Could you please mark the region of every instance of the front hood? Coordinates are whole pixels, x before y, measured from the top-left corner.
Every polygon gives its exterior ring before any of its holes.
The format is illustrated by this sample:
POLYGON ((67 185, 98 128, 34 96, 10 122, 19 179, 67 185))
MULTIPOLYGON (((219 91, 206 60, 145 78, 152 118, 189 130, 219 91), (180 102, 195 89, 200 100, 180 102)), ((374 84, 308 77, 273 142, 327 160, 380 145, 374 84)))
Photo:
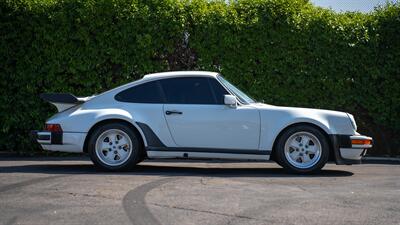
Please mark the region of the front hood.
POLYGON ((255 103, 252 105, 261 110, 275 110, 279 111, 292 112, 298 114, 310 115, 311 114, 317 114, 321 115, 321 114, 329 116, 334 116, 339 117, 348 118, 348 113, 339 111, 328 110, 322 109, 305 108, 297 107, 290 107, 278 106, 261 103, 255 103))
POLYGON ((251 105, 260 110, 260 113, 263 119, 272 123, 272 121, 285 121, 285 125, 291 124, 305 122, 313 123, 314 124, 325 127, 328 133, 332 132, 338 134, 351 134, 355 132, 357 128, 356 124, 352 115, 345 112, 335 111, 331 110, 317 109, 306 108, 277 106, 260 103, 255 103, 251 105))

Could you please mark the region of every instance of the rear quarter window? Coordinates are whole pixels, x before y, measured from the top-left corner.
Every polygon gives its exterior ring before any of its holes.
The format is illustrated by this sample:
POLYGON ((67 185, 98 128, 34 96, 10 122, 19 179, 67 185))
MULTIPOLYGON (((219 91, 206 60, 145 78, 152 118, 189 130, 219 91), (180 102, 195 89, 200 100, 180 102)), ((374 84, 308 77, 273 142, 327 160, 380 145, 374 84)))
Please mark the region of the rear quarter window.
POLYGON ((164 100, 160 85, 158 81, 154 81, 135 86, 122 91, 115 95, 115 99, 118 101, 122 102, 139 103, 154 103, 152 104, 160 103, 164 103, 164 100))

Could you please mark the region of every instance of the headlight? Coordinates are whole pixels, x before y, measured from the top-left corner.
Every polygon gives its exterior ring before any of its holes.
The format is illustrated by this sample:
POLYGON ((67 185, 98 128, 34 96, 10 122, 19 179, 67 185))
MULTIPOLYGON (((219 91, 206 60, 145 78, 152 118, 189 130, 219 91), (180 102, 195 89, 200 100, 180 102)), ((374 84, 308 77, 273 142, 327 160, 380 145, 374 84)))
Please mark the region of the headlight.
POLYGON ((354 116, 351 114, 347 113, 348 116, 353 127, 356 132, 357 129, 357 125, 355 121, 354 116))

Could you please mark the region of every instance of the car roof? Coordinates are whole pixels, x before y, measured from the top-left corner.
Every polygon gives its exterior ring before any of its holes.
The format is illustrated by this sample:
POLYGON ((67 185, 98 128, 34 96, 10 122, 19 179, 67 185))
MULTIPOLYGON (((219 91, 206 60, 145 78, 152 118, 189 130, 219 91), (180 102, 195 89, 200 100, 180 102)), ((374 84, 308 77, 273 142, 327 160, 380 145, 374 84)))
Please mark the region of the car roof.
POLYGON ((146 75, 141 79, 122 85, 112 89, 104 92, 96 96, 97 97, 111 93, 115 94, 115 92, 118 92, 131 87, 134 86, 139 85, 146 82, 163 78, 179 77, 190 76, 216 77, 219 73, 215 72, 201 71, 173 71, 171 72, 164 72, 149 74, 146 75))
POLYGON ((219 74, 217 72, 199 71, 174 71, 170 72, 165 72, 149 74, 144 76, 143 79, 147 79, 151 78, 154 79, 167 77, 171 77, 190 76, 200 76, 215 77, 219 74))

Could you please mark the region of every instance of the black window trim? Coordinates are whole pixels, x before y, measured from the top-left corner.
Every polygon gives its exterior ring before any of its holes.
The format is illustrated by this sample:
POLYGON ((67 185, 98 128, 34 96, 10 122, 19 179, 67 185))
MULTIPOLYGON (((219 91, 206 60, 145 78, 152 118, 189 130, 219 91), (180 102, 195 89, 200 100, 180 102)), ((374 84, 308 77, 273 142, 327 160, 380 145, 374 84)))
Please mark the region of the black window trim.
POLYGON ((243 102, 240 100, 240 98, 233 93, 222 83, 221 82, 217 77, 219 76, 223 76, 219 73, 213 78, 218 81, 217 82, 230 94, 230 95, 235 96, 240 106, 241 105, 249 105, 249 103, 243 102))
POLYGON ((209 77, 205 78, 207 79, 207 82, 212 94, 214 101, 216 105, 222 105, 218 103, 218 100, 214 89, 212 85, 211 84, 211 78, 209 77))
MULTIPOLYGON (((220 81, 217 77, 211 76, 206 76, 187 75, 180 77, 167 77, 159 78, 155 80, 151 80, 131 86, 125 89, 120 91, 116 94, 114 95, 114 99, 119 102, 138 104, 175 104, 188 105, 190 104, 174 103, 169 103, 167 102, 167 98, 163 86, 162 88, 161 80, 173 79, 182 78, 203 78, 207 79, 207 81, 208 85, 211 90, 213 96, 214 102, 214 104, 194 104, 197 105, 224 105, 224 103, 220 104, 218 102, 215 92, 214 88, 213 88, 209 79, 213 79, 216 80, 219 85, 221 85, 224 90, 229 94, 235 96, 238 101, 239 105, 248 105, 248 103, 244 103, 223 84, 220 81), (116 97, 119 94, 131 88, 134 88, 145 84, 152 83, 150 82, 155 82, 157 87, 160 91, 161 97, 162 102, 158 103, 143 103, 117 100, 116 97)), ((216 76, 220 76, 222 75, 218 73, 216 76)))
POLYGON ((212 86, 211 84, 211 80, 213 80, 217 82, 217 84, 221 86, 223 90, 225 90, 227 93, 228 94, 232 95, 230 91, 229 93, 229 89, 228 91, 226 87, 225 89, 225 86, 222 85, 216 77, 209 77, 209 83, 211 87, 213 94, 215 97, 215 99, 218 105, 225 105, 224 100, 223 100, 222 104, 218 104, 218 100, 216 95, 215 90, 212 86))
MULTIPOLYGON (((166 104, 167 100, 165 93, 161 84, 159 80, 155 80, 154 82, 156 82, 157 86, 158 90, 159 89, 161 96, 163 102, 160 104, 166 104)), ((150 80, 149 82, 151 82, 150 80)))

